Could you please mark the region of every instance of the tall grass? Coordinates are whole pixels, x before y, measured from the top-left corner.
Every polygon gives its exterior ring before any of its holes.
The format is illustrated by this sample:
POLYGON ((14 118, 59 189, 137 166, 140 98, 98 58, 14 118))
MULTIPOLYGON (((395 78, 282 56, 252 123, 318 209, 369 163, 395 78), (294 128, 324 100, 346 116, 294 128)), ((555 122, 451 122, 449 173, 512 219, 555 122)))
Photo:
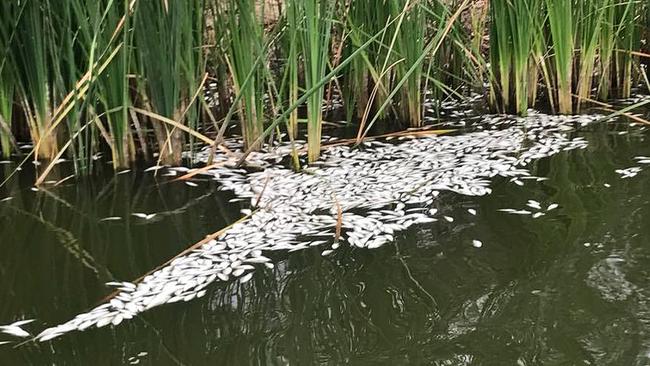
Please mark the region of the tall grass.
POLYGON ((500 108, 505 111, 514 111, 521 115, 525 115, 528 108, 530 89, 535 87, 537 82, 537 73, 532 53, 535 48, 540 36, 540 30, 535 21, 535 13, 540 10, 542 6, 541 1, 535 0, 512 1, 508 0, 493 0, 491 4, 492 23, 491 40, 491 62, 498 67, 494 70, 496 77, 493 93, 500 93, 502 97, 502 104, 500 108))
MULTIPOLYGON (((203 22, 203 0, 189 0, 187 1, 138 1, 135 13, 135 37, 138 54, 138 68, 143 86, 140 96, 146 109, 182 124, 197 128, 198 112, 191 104, 193 95, 198 88, 205 67, 202 56, 203 22)), ((160 151, 160 160, 165 164, 179 164, 184 150, 184 135, 178 127, 152 120, 152 124, 160 151)))
POLYGON ((325 86, 317 87, 318 83, 326 74, 330 52, 331 29, 333 21, 332 16, 334 8, 333 3, 329 1, 311 0, 296 1, 299 10, 298 17, 304 17, 304 22, 301 34, 301 46, 306 89, 318 88, 307 100, 307 122, 308 156, 310 163, 320 158, 320 151, 322 124, 322 109, 325 86))
POLYGON ((52 61, 49 57, 52 46, 52 26, 47 7, 33 1, 14 5, 12 10, 18 20, 17 26, 8 32, 15 32, 12 41, 14 45, 7 55, 12 58, 12 63, 15 68, 14 79, 17 83, 17 100, 20 105, 29 129, 32 141, 39 147, 35 152, 39 158, 52 159, 58 151, 57 131, 53 130, 52 119, 52 113, 56 106, 55 101, 57 78, 55 72, 50 66, 52 61))
POLYGON ((33 143, 35 157, 46 161, 64 157, 73 158, 79 172, 92 171, 93 157, 99 152, 109 150, 114 169, 123 169, 155 151, 163 164, 181 164, 182 152, 193 148, 193 136, 211 142, 199 132, 220 138, 234 120, 239 125, 247 151, 263 148, 265 139, 278 138, 285 129, 291 141, 307 136, 309 162, 319 159, 325 100, 340 92, 349 127, 357 128, 361 140, 379 119, 388 129, 422 126, 425 102, 437 107, 446 97, 461 97, 471 91, 484 91, 484 80, 489 81, 489 102, 495 110, 525 115, 530 107, 549 107, 560 114, 581 110, 590 98, 628 97, 642 78, 639 56, 647 44, 649 3, 636 0, 490 0, 489 12, 460 0, 287 0, 280 3, 280 18, 268 16, 274 11, 265 0, 59 0, 24 1, 8 0, 0 3, 0 154, 10 156, 17 141, 33 143), (217 83, 210 90, 214 102, 203 101, 205 80, 217 83), (489 37, 490 48, 485 50, 485 37, 489 37))
MULTIPOLYGON (((12 106, 14 98, 14 81, 13 79, 15 71, 10 69, 12 63, 7 61, 11 38, 13 37, 13 33, 10 33, 11 27, 0 27, 0 154, 5 158, 10 156, 13 146, 11 129, 13 118, 12 114, 13 110, 12 106)), ((10 24, 15 21, 11 7, 11 3, 7 2, 3 2, 0 6, 0 23, 5 24, 10 24)))
MULTIPOLYGON (((234 92, 241 95, 238 108, 239 120, 244 138, 245 146, 259 148, 259 146, 252 146, 263 130, 264 116, 265 73, 263 68, 266 64, 264 46, 264 36, 263 19, 259 19, 257 12, 257 2, 253 0, 229 0, 222 5, 216 4, 215 22, 225 22, 224 26, 220 29, 225 36, 226 60, 233 82, 234 92)), ((264 4, 261 4, 261 17, 263 17, 264 9, 264 4)))
POLYGON ((424 53, 426 32, 425 13, 417 1, 392 0, 390 4, 391 18, 399 18, 391 44, 400 59, 395 68, 397 80, 406 78, 406 82, 401 91, 400 106, 400 116, 403 121, 407 121, 411 127, 420 127, 422 123, 422 85, 424 63, 417 63, 418 58, 424 53), (407 74, 412 67, 414 72, 407 74))
POLYGON ((555 70, 556 80, 556 94, 558 109, 559 113, 566 114, 572 113, 572 80, 574 60, 574 32, 573 5, 572 1, 560 0, 546 0, 548 19, 551 36, 551 42, 553 53, 553 65, 555 70))
POLYGON ((490 3, 492 20, 490 57, 491 65, 491 103, 495 109, 525 114, 523 99, 518 97, 517 85, 528 89, 528 105, 537 105, 537 90, 540 85, 545 88, 548 104, 552 110, 566 114, 579 111, 593 96, 605 101, 613 95, 623 98, 628 98, 634 85, 639 63, 637 54, 633 50, 640 50, 642 42, 643 19, 647 19, 649 4, 632 0, 598 0, 594 1, 566 0, 495 0, 490 3), (527 82, 523 82, 522 71, 525 59, 528 63, 529 73, 527 82), (518 108, 510 108, 513 93, 518 108), (527 51, 531 57, 524 57, 527 51), (597 93, 593 90, 597 85, 597 93))

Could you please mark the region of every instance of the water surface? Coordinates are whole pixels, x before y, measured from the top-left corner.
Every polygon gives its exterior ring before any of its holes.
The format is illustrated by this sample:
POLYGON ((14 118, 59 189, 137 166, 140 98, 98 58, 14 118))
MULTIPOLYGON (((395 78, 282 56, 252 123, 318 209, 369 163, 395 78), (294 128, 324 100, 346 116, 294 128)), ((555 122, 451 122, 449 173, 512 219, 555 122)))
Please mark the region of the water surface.
MULTIPOLYGON (((550 179, 517 186, 500 177, 492 182, 493 195, 472 198, 444 192, 438 201, 444 213, 457 219, 421 225, 397 235, 394 243, 375 250, 343 248, 326 258, 318 248, 290 253, 271 253, 277 268, 259 272, 247 284, 214 285, 203 299, 159 307, 119 326, 72 333, 48 343, 0 346, 0 365, 116 365, 133 363, 157 365, 403 365, 650 365, 650 196, 650 165, 635 178, 623 179, 614 170, 635 166, 633 156, 650 155, 649 135, 622 121, 581 131, 590 143, 587 149, 561 153, 534 163, 530 172, 550 179), (535 219, 496 211, 501 208, 523 208, 528 199, 561 205, 549 215, 535 219), (467 214, 467 207, 477 207, 478 216, 467 214), (472 247, 473 238, 484 242, 481 248, 472 247)), ((218 183, 206 180, 193 187, 148 173, 114 175, 107 173, 91 179, 70 180, 50 190, 32 191, 33 171, 27 166, 16 180, 0 190, 0 198, 15 197, 0 204, 0 324, 23 318, 39 319, 25 328, 34 332, 59 323, 96 305, 110 291, 102 284, 113 279, 131 280, 154 268, 188 246, 240 218, 239 208, 229 192, 217 191, 218 183), (158 214, 148 221, 130 215, 137 212, 158 214), (102 219, 115 216, 123 218, 115 221, 102 219)), ((13 167, 4 163, 0 168, 6 175, 13 167)), ((58 176, 67 176, 64 163, 58 176)))

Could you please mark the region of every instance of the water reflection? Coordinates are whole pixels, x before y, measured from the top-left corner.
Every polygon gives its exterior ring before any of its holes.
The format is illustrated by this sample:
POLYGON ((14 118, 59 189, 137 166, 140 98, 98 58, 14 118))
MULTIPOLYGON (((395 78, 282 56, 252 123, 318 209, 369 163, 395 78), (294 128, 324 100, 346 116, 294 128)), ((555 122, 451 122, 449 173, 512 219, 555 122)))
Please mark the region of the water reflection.
MULTIPOLYGON (((504 181, 494 181, 494 195, 472 199, 451 194, 440 198, 446 212, 456 218, 455 223, 439 222, 397 235, 396 242, 375 251, 344 249, 325 259, 318 250, 272 254, 276 268, 259 273, 249 283, 214 286, 203 299, 188 303, 167 305, 117 327, 70 334, 51 343, 25 345, 17 349, 0 345, 1 365, 85 364, 274 365, 344 364, 357 365, 552 365, 556 364, 643 365, 649 361, 650 232, 647 223, 650 212, 647 191, 650 169, 633 179, 622 180, 613 170, 632 165, 632 156, 650 154, 644 135, 618 135, 601 126, 585 133, 591 144, 587 150, 560 154, 535 163, 531 173, 550 179, 520 187, 504 181), (547 216, 535 219, 497 212, 497 208, 522 207, 528 199, 560 203, 560 208, 547 216), (482 239, 483 248, 472 247, 472 239, 482 239), (477 207, 477 217, 467 214, 466 207, 477 207)), ((0 227, 3 255, 0 259, 0 324, 24 317, 40 320, 31 330, 60 322, 89 307, 109 291, 101 284, 112 279, 132 279, 161 263, 191 243, 239 218, 239 208, 210 181, 194 187, 152 179, 150 175, 107 175, 103 181, 69 181, 50 191, 31 192, 29 171, 23 177, 0 191, 0 197, 14 196, 13 200, 0 203, 0 227), (154 219, 142 220, 131 213, 158 213, 154 219), (116 215, 121 220, 101 221, 116 215)))

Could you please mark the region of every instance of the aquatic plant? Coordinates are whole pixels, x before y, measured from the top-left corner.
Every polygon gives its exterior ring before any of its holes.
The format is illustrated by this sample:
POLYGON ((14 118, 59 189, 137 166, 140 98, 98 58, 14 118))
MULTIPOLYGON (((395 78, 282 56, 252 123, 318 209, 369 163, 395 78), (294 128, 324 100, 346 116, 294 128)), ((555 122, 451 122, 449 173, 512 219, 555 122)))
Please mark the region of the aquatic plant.
MULTIPOLYGON (((193 0, 180 2, 146 1, 136 3, 134 28, 139 78, 139 93, 144 109, 162 116, 194 129, 198 128, 198 116, 197 107, 192 96, 200 89, 200 81, 205 69, 202 50, 203 42, 204 9, 202 0, 193 0)), ((180 129, 167 123, 163 123, 161 119, 150 118, 160 152, 160 159, 163 164, 180 164, 184 147, 184 135, 180 129)))
POLYGON ((332 18, 334 5, 331 1, 311 0, 297 1, 298 18, 305 18, 301 34, 301 46, 305 79, 305 89, 316 89, 307 99, 307 124, 308 158, 311 163, 320 157, 321 134, 322 126, 322 108, 325 86, 318 86, 319 81, 325 77, 330 56, 330 44, 333 19, 332 18))
MULTIPOLYGON (((73 158, 77 172, 92 172, 95 153, 110 150, 114 169, 124 169, 140 157, 148 159, 157 154, 161 164, 180 165, 183 151, 193 150, 195 137, 218 148, 226 132, 239 131, 245 142, 245 154, 286 133, 293 142, 306 135, 308 160, 314 162, 320 154, 325 104, 335 101, 346 112, 348 125, 358 129, 359 142, 381 120, 388 129, 422 126, 427 113, 433 114, 445 98, 462 98, 473 91, 483 92, 488 80, 491 109, 525 115, 530 107, 547 106, 560 113, 579 111, 594 99, 630 96, 634 86, 647 79, 639 60, 647 43, 648 3, 631 0, 566 1, 555 0, 489 1, 489 11, 467 1, 415 0, 348 1, 292 0, 270 6, 265 0, 192 0, 188 2, 108 0, 69 0, 44 2, 4 1, 0 8, 0 153, 9 157, 18 141, 32 143, 36 159, 55 161, 61 157, 73 158), (216 142, 206 136, 216 135, 216 142)), ((294 149, 294 168, 299 168, 298 149, 294 149)))
POLYGON ((225 21, 225 25, 219 29, 225 41, 226 55, 225 59, 232 77, 234 93, 241 96, 237 107, 239 119, 246 147, 260 148, 252 145, 264 129, 265 91, 265 73, 263 69, 266 64, 264 40, 265 36, 263 21, 265 3, 261 4, 261 14, 258 15, 257 0, 231 0, 222 4, 218 2, 214 3, 215 10, 214 23, 225 21))

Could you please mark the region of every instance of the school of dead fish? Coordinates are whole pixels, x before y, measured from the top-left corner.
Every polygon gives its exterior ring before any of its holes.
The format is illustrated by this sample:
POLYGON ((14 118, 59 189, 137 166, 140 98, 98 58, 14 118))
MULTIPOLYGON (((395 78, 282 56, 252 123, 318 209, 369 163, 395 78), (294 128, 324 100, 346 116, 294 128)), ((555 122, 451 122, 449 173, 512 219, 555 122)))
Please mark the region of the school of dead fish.
MULTIPOLYGON (((44 330, 34 338, 44 342, 72 331, 118 324, 156 306, 199 298, 205 295, 207 286, 216 281, 249 281, 256 269, 275 266, 264 253, 280 250, 293 251, 319 246, 325 248, 321 255, 329 255, 342 245, 372 249, 393 241, 395 234, 414 225, 444 220, 448 225, 455 220, 450 216, 438 216, 437 199, 440 192, 447 191, 469 196, 481 196, 491 193, 490 179, 498 176, 518 185, 524 185, 526 181, 540 181, 546 178, 532 176, 526 167, 531 162, 564 151, 587 148, 587 141, 581 137, 569 137, 577 126, 585 126, 598 120, 598 116, 554 116, 534 114, 526 118, 486 116, 477 131, 454 136, 433 136, 421 138, 403 138, 397 143, 390 141, 365 142, 361 148, 354 150, 347 146, 336 146, 325 149, 321 161, 298 173, 277 164, 290 150, 290 146, 277 146, 269 152, 252 153, 247 161, 264 169, 253 173, 234 167, 234 158, 217 154, 214 161, 223 162, 224 166, 201 173, 221 183, 220 189, 233 191, 238 200, 250 201, 251 209, 241 210, 248 218, 235 224, 216 238, 145 277, 139 283, 113 282, 106 284, 116 288, 118 293, 108 301, 64 323, 44 330), (340 236, 335 235, 340 214, 341 226, 340 236)), ((529 200, 523 209, 501 209, 508 213, 541 217, 559 207, 557 203, 529 200)), ((1 332, 20 337, 27 337, 18 324, 0 327, 1 332)), ((636 168, 619 172, 625 178, 639 173, 636 168)), ((641 165, 650 163, 650 157, 637 157, 636 162, 641 165)), ((140 219, 149 220, 156 214, 135 213, 140 219)), ((479 248, 484 244, 475 238, 470 245, 479 248)), ((168 172, 185 172, 188 168, 171 168, 168 172)), ((479 212, 471 207, 467 212, 474 217, 479 212)), ((208 148, 198 157, 207 160, 208 148)))

